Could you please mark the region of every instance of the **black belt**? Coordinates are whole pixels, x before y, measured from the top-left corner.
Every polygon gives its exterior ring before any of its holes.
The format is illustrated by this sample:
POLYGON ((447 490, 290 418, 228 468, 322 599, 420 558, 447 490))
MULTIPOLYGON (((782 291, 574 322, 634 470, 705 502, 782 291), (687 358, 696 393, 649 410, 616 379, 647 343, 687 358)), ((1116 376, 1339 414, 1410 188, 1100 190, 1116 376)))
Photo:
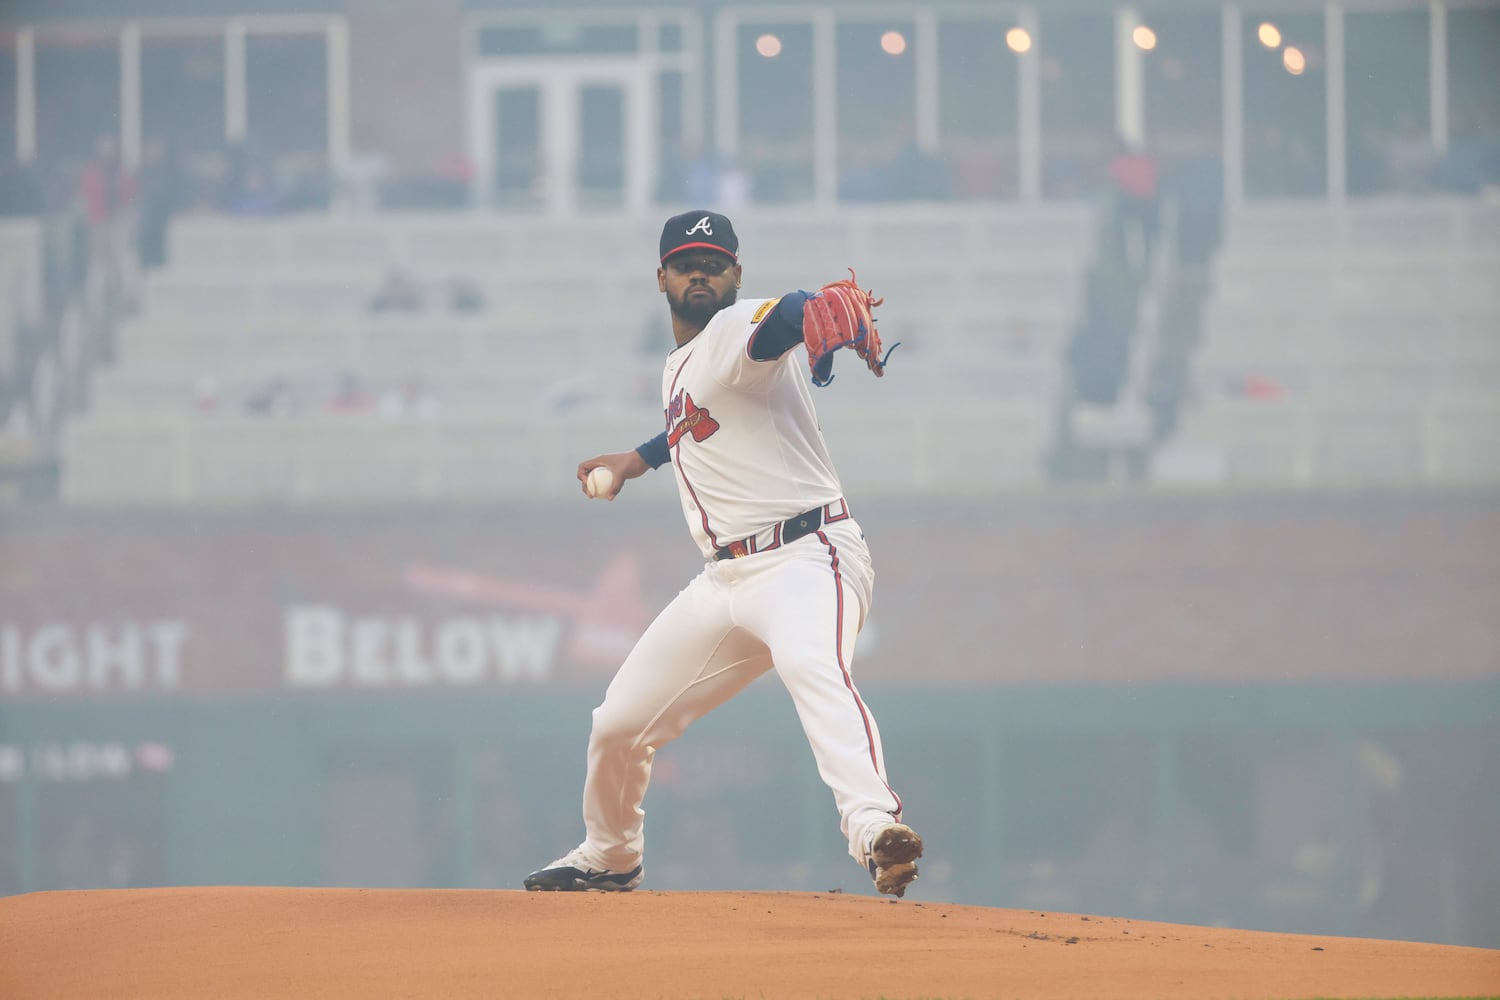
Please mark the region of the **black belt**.
MULTIPOLYGON (((766 551, 814 532, 821 528, 823 521, 824 507, 818 507, 788 519, 780 524, 775 541, 766 549, 756 550, 754 537, 734 542, 715 551, 715 560, 726 560, 741 557, 760 551, 766 551)), ((847 517, 847 511, 843 516, 847 517)))

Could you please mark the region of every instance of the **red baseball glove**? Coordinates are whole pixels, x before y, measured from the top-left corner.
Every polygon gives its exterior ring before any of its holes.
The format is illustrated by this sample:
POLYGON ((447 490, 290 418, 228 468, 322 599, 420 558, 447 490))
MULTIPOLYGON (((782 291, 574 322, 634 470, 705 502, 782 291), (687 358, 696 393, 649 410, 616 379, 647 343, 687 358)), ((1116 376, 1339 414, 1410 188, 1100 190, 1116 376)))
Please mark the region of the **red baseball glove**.
POLYGON ((881 354, 882 346, 871 311, 884 301, 874 298, 869 291, 861 289, 851 267, 850 278, 825 285, 805 301, 803 317, 803 332, 814 385, 825 386, 832 380, 832 351, 849 346, 877 377, 883 376, 885 361, 881 354))

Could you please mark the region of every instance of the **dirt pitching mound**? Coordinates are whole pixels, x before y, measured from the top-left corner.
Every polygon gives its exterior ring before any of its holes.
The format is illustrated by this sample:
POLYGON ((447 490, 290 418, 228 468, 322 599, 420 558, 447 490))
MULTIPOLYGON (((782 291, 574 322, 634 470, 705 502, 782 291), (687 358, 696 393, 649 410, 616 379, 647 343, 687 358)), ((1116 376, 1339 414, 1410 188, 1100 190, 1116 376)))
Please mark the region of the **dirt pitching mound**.
POLYGON ((622 895, 470 891, 201 887, 36 893, 0 899, 0 996, 12 1000, 232 1000, 236 998, 543 998, 952 998, 1256 998, 1467 996, 1500 993, 1500 951, 1412 943, 1211 929, 1110 918, 811 893, 643 892, 622 895))

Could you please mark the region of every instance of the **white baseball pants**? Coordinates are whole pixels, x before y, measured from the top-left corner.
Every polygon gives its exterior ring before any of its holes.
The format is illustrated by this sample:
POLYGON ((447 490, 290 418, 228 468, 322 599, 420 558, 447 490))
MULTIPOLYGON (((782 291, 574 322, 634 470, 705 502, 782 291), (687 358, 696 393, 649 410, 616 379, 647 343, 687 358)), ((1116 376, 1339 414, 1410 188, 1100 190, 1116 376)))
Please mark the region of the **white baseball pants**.
POLYGON ((864 864, 873 827, 900 819, 901 801, 887 783, 879 732, 852 679, 852 658, 857 635, 869 610, 874 573, 861 530, 851 517, 774 549, 738 559, 712 562, 668 604, 640 638, 607 689, 603 703, 594 711, 583 800, 587 850, 609 869, 625 871, 643 862, 645 798, 655 752, 685 731, 687 727, 774 666, 792 698, 822 778, 833 792, 851 857, 864 864))

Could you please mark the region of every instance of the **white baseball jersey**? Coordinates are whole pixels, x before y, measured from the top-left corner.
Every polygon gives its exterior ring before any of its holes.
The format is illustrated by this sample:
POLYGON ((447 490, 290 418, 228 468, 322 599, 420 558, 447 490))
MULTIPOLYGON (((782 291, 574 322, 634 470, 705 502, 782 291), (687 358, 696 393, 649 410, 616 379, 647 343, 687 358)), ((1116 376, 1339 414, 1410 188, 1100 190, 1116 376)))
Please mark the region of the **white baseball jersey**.
POLYGON ((706 557, 729 543, 757 535, 800 513, 840 501, 842 489, 820 429, 800 351, 793 350, 772 361, 757 361, 748 352, 754 328, 775 309, 778 299, 742 300, 718 312, 694 339, 670 353, 663 373, 663 395, 668 441, 685 517, 693 536, 706 557))
POLYGON ((874 570, 862 530, 849 511, 817 422, 803 353, 795 349, 767 362, 749 356, 750 337, 779 300, 754 298, 720 310, 694 339, 669 354, 662 379, 668 442, 686 519, 707 560, 703 569, 655 618, 622 664, 593 716, 583 800, 586 837, 578 850, 591 868, 625 873, 643 865, 645 845, 644 803, 654 756, 698 719, 774 668, 793 699, 822 778, 832 791, 851 857, 867 866, 874 832, 902 817, 901 800, 887 782, 879 728, 853 681, 855 642, 872 604, 874 570), (821 506, 823 515, 819 529, 782 545, 780 522, 821 506), (748 539, 746 558, 714 559, 715 550, 748 539))

